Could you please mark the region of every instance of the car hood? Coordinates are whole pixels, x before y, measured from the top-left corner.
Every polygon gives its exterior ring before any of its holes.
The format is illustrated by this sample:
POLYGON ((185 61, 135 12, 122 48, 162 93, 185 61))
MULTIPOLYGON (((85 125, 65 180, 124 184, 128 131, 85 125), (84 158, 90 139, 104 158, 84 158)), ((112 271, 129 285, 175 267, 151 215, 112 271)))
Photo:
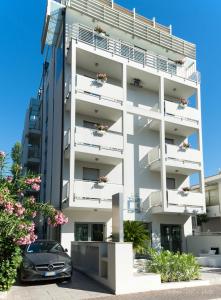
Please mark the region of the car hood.
POLYGON ((25 253, 24 258, 29 260, 30 261, 35 265, 50 264, 61 262, 67 263, 70 262, 71 258, 68 255, 68 254, 60 252, 61 253, 54 253, 47 252, 43 253, 25 253))

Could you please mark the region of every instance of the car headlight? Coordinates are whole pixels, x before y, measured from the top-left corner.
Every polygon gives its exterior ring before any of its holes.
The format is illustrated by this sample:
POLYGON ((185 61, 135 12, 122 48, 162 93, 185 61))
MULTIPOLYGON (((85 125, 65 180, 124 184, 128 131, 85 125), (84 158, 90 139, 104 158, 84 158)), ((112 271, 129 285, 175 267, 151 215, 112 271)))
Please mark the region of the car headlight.
POLYGON ((34 266, 33 265, 29 260, 24 260, 23 263, 23 268, 26 269, 33 269, 34 266))

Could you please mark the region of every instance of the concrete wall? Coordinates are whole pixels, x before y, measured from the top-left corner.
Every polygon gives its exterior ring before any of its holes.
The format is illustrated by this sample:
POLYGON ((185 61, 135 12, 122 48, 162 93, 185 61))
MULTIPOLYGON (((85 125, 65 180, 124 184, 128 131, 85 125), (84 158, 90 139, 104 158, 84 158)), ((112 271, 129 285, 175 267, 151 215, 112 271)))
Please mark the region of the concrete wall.
POLYGON ((218 247, 219 249, 219 253, 221 253, 221 235, 211 235, 207 234, 209 235, 204 235, 188 236, 187 239, 187 251, 192 253, 196 256, 199 256, 200 253, 208 253, 211 248, 218 247))

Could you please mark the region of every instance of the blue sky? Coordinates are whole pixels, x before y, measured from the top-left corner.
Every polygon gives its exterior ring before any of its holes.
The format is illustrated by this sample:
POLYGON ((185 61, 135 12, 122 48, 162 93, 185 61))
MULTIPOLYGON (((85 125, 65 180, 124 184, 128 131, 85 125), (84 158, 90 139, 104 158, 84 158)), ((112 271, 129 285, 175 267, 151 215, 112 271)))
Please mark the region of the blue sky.
MULTIPOLYGON (((130 9, 136 7, 137 12, 149 18, 156 17, 156 21, 165 25, 173 24, 173 33, 177 36, 197 44, 198 69, 202 74, 202 102, 203 124, 204 150, 205 172, 207 176, 216 173, 221 166, 221 98, 219 90, 221 85, 220 71, 221 67, 221 60, 219 59, 221 51, 221 40, 220 36, 221 20, 221 0, 120 0, 116 2, 130 9)), ((43 58, 40 52, 40 42, 45 10, 45 0, 38 1, 34 0, 12 1, 2 1, 0 13, 0 28, 1 40, 0 55, 1 59, 0 78, 0 86, 1 92, 0 99, 1 103, 0 114, 0 124, 1 128, 0 141, 0 149, 9 152, 15 141, 20 140, 22 132, 26 108, 30 97, 36 95, 40 82, 43 58)))

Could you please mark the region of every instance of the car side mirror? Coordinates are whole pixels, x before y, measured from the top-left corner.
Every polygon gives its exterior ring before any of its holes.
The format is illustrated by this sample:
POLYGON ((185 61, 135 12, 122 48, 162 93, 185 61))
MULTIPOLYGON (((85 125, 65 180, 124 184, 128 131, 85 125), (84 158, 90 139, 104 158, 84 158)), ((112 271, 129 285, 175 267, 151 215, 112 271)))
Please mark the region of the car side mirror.
POLYGON ((68 249, 66 248, 63 250, 66 252, 68 252, 68 249))

